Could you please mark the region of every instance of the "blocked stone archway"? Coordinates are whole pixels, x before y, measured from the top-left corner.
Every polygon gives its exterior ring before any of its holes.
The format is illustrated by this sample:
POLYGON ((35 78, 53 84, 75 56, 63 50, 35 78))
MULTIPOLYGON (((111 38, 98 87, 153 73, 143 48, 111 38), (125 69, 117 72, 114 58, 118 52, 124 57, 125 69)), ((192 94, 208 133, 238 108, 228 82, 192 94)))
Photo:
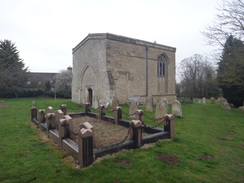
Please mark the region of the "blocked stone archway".
POLYGON ((97 79, 94 71, 92 67, 91 66, 87 66, 84 71, 83 74, 81 86, 82 90, 81 97, 81 103, 85 103, 88 102, 92 105, 94 102, 94 96, 96 93, 97 79))

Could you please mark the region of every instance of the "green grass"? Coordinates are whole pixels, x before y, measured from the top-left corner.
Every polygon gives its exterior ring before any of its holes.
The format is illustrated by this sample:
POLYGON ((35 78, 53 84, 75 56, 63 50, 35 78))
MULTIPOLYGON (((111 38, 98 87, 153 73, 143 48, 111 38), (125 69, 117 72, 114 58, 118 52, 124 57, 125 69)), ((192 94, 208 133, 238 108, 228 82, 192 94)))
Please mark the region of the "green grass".
MULTIPOLYGON (((47 140, 43 139, 43 134, 30 123, 30 118, 29 109, 33 100, 36 102, 38 109, 45 108, 52 106, 56 111, 61 104, 67 104, 69 112, 74 112, 85 111, 79 106, 66 99, 56 99, 58 100, 43 98, 24 98, 20 99, 3 99, 8 107, 0 109, 0 182, 9 182, 13 183, 24 182, 55 182, 59 183, 66 182, 112 182, 128 183, 135 182, 143 182, 147 183, 164 182, 226 182, 244 182, 243 170, 244 168, 244 150, 236 146, 244 146, 244 113, 239 113, 236 108, 231 111, 223 111, 218 104, 201 104, 183 105, 183 118, 175 118, 175 138, 171 141, 162 141, 158 142, 152 147, 126 151, 104 159, 84 169, 76 169, 68 160, 65 153, 47 140), (157 158, 158 153, 166 153, 176 155, 182 162, 177 165, 166 165, 157 158), (215 158, 212 161, 202 160, 196 157, 197 154, 207 154, 215 158), (130 166, 124 166, 115 162, 122 159, 130 161, 130 166), (236 138, 232 140, 223 140, 225 136, 236 138), (225 132, 232 131, 237 132, 233 135, 225 132)), ((147 124, 155 125, 155 123, 145 118, 147 124)), ((128 113, 128 108, 123 105, 122 108, 125 113, 128 113)), ((147 113, 148 117, 153 117, 154 113, 147 113)), ((123 115, 123 118, 129 118, 123 115)))

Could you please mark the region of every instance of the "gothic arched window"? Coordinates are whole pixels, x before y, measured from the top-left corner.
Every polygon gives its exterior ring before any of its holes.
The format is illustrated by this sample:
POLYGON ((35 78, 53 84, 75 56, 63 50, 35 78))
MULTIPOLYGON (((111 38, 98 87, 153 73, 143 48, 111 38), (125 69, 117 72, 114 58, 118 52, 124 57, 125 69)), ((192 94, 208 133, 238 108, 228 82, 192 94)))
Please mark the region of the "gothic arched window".
POLYGON ((166 74, 166 69, 167 59, 166 58, 163 54, 159 56, 158 61, 158 67, 157 65, 158 69, 157 67, 158 72, 158 76, 165 76, 166 74))

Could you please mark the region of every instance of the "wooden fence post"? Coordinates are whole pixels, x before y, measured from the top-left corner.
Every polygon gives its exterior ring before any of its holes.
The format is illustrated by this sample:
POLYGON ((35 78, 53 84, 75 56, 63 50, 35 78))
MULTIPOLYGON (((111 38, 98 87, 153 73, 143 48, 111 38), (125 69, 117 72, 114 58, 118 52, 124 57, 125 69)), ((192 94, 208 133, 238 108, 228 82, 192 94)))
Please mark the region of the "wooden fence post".
POLYGON ((169 132, 169 138, 172 139, 174 138, 174 118, 173 114, 166 114, 164 117, 164 130, 169 132))
POLYGON ((94 133, 92 133, 93 141, 93 148, 94 148, 98 147, 96 145, 96 140, 95 135, 94 128, 89 122, 85 122, 80 124, 79 123, 79 128, 82 129, 82 128, 87 129, 92 129, 90 130, 94 133))
POLYGON ((39 112, 38 125, 39 128, 41 128, 41 123, 45 123, 46 119, 45 114, 45 110, 44 109, 40 109, 39 112))
POLYGON ((67 108, 66 104, 62 104, 60 107, 61 111, 65 114, 63 115, 67 115, 67 108))
POLYGON ((86 103, 84 104, 85 106, 85 113, 91 112, 91 108, 90 103, 86 103))
POLYGON ((135 144, 135 148, 138 148, 142 146, 142 128, 143 130, 142 122, 139 120, 132 120, 131 122, 133 134, 132 136, 132 140, 133 140, 135 144))
POLYGON ((49 135, 49 130, 55 128, 55 114, 53 113, 48 113, 47 116, 47 132, 49 135))
POLYGON ((78 149, 79 153, 78 160, 81 167, 81 168, 86 167, 93 163, 93 136, 92 138, 93 133, 91 129, 87 129, 83 128, 79 131, 78 144, 78 149))
POLYGON ((68 138, 68 134, 69 134, 67 129, 66 127, 67 123, 67 119, 63 118, 61 120, 60 118, 59 127, 59 144, 58 144, 61 148, 63 147, 62 144, 62 140, 66 138, 68 138))
POLYGON ((101 120, 102 120, 102 116, 105 115, 105 106, 104 105, 100 105, 98 111, 99 109, 98 119, 101 120))
POLYGON ((39 120, 38 118, 39 123, 44 123, 46 121, 45 116, 45 109, 40 109, 39 112, 39 120))
POLYGON ((122 111, 121 107, 116 107, 115 111, 114 112, 114 117, 116 126, 117 125, 119 124, 119 119, 122 119, 122 111))
POLYGON ((144 120, 144 115, 143 110, 137 110, 134 112, 135 118, 135 120, 140 120, 143 124, 144 120))
POLYGON ((33 118, 37 119, 37 108, 35 107, 31 107, 31 120, 33 123, 33 118))

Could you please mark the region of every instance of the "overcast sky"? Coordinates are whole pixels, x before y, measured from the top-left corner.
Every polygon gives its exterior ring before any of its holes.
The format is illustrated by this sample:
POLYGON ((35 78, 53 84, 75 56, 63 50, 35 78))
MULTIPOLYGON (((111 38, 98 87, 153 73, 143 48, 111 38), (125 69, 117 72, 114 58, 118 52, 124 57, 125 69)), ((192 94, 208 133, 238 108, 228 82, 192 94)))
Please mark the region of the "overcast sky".
POLYGON ((15 43, 25 64, 31 72, 58 72, 72 65, 72 49, 90 33, 111 33, 152 42, 156 41, 159 45, 160 44, 176 47, 176 62, 177 64, 182 60, 195 54, 209 54, 216 48, 206 45, 205 37, 201 33, 207 25, 212 23, 217 13, 216 9, 221 0, 0 0, 0 40, 8 39, 15 43))

